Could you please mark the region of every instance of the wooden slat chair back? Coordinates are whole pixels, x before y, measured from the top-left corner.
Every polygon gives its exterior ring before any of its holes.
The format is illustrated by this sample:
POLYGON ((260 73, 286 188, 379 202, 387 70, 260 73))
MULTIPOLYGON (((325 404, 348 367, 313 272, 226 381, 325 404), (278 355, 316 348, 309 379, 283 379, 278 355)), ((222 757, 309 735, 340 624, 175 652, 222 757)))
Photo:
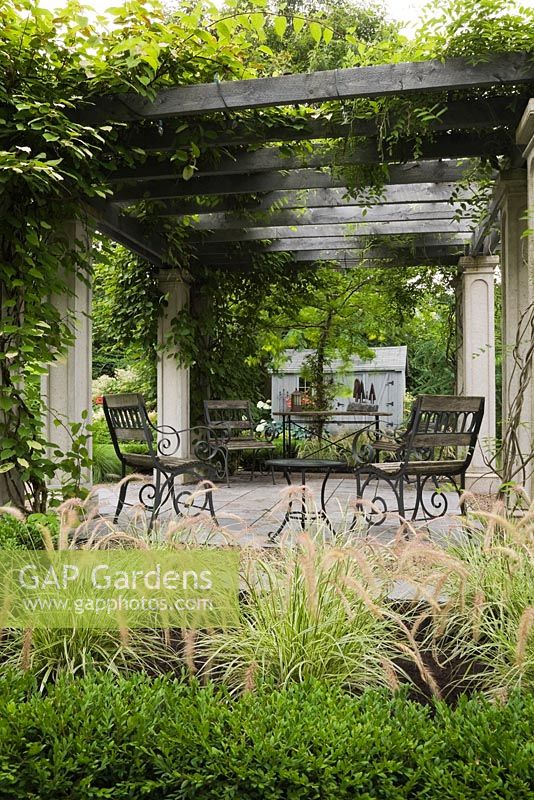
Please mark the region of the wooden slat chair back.
POLYGON ((272 441, 256 432, 256 424, 253 418, 250 402, 246 400, 204 400, 204 410, 206 426, 220 432, 220 436, 216 439, 216 444, 224 454, 223 464, 224 476, 229 487, 229 454, 233 452, 246 451, 253 451, 253 459, 250 480, 254 477, 257 450, 268 449, 275 449, 272 441))
MULTIPOLYGON (((204 433, 201 428, 177 431, 170 426, 156 426, 151 423, 142 394, 126 393, 115 395, 104 395, 103 408, 114 448, 121 465, 121 481, 118 502, 114 518, 115 524, 126 502, 127 483, 124 479, 129 468, 137 473, 150 474, 154 477, 139 490, 140 503, 151 511, 150 526, 169 497, 176 513, 181 514, 188 499, 194 492, 182 487, 177 493, 174 480, 180 475, 191 474, 206 484, 206 476, 215 477, 212 459, 217 454, 210 442, 210 432, 204 433), (193 434, 197 435, 193 455, 177 456, 183 440, 191 440, 193 434), (124 448, 124 444, 135 442, 145 444, 144 453, 130 452, 124 448)), ((215 519, 211 487, 202 496, 201 504, 192 507, 208 510, 215 519)))
POLYGON ((452 450, 458 455, 458 448, 467 448, 464 460, 466 470, 470 464, 479 433, 484 411, 484 398, 476 397, 446 396, 436 396, 422 395, 416 400, 412 425, 406 438, 406 457, 408 461, 414 451, 430 448, 435 450, 434 456, 445 461, 452 450))
POLYGON ((389 509, 378 483, 382 481, 393 491, 399 515, 405 518, 406 510, 404 496, 405 484, 415 484, 415 503, 411 519, 417 519, 420 511, 425 519, 442 516, 448 511, 448 501, 446 495, 440 488, 440 481, 450 483, 461 498, 465 488, 465 475, 473 457, 484 413, 484 397, 475 397, 421 395, 415 400, 411 427, 407 429, 402 448, 402 457, 398 462, 372 463, 360 465, 355 468, 358 498, 363 502, 370 500, 378 511, 371 513, 373 525, 381 523, 389 509), (424 494, 429 488, 431 493, 430 499, 424 494), (421 452, 425 452, 425 459, 421 461, 421 452))

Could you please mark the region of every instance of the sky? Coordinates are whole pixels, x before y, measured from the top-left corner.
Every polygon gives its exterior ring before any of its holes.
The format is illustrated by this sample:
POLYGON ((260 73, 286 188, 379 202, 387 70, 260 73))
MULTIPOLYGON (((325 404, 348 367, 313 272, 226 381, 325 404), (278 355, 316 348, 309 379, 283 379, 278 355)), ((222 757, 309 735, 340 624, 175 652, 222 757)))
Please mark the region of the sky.
MULTIPOLYGON (((390 16, 396 20, 402 20, 411 23, 415 22, 419 15, 420 10, 427 2, 427 0, 384 0, 386 6, 389 10, 390 16)), ((121 5, 124 0, 84 0, 88 5, 92 5, 97 11, 103 11, 108 7, 121 5)), ((41 0, 41 5, 51 9, 62 5, 61 0, 41 0)), ((526 0, 525 4, 534 5, 534 0, 526 0)), ((222 4, 222 0, 220 3, 215 0, 216 5, 222 4)))
MULTIPOLYGON (((428 4, 429 0, 384 0, 384 4, 389 12, 389 16, 394 20, 406 22, 405 31, 407 34, 420 17, 421 9, 428 4)), ((108 7, 117 6, 122 4, 125 0, 85 0, 86 4, 92 6, 99 12, 104 10, 108 7)), ((51 9, 64 4, 59 0, 40 0, 40 4, 51 9)), ((530 7, 534 7, 534 0, 518 0, 518 5, 530 7)), ((214 0, 216 5, 221 5, 224 0, 214 0)))

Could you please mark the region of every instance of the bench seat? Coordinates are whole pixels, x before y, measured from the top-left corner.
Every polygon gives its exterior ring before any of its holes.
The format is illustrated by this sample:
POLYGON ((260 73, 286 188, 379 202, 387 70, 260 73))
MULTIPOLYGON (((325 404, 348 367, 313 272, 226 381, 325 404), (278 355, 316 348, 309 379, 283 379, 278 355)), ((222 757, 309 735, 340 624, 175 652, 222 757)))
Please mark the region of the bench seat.
MULTIPOLYGON (((229 485, 229 453, 244 451, 252 451, 255 455, 258 450, 267 449, 273 451, 275 446, 270 439, 258 436, 256 430, 256 423, 253 418, 250 402, 246 400, 205 400, 204 404, 205 424, 215 431, 221 431, 221 435, 215 438, 214 443, 223 454, 223 469, 227 485, 229 485)), ((251 480, 254 475, 254 461, 251 472, 251 480)))
MULTIPOLYGON (((384 442, 374 449, 394 452, 398 460, 389 462, 375 462, 360 464, 354 468, 359 506, 372 510, 364 512, 367 519, 371 524, 381 524, 389 511, 396 511, 403 519, 407 516, 404 496, 405 484, 415 488, 415 502, 411 519, 416 520, 420 511, 425 519, 443 516, 448 508, 448 499, 439 486, 440 479, 444 479, 454 487, 459 496, 462 513, 466 472, 471 462, 480 429, 484 411, 484 397, 475 397, 420 395, 415 401, 410 418, 410 422, 401 443, 384 442), (380 482, 385 483, 393 493, 396 508, 388 508, 389 500, 380 486, 380 482), (427 491, 432 493, 429 501, 427 491)), ((356 514, 351 527, 356 526, 357 518, 356 514)))

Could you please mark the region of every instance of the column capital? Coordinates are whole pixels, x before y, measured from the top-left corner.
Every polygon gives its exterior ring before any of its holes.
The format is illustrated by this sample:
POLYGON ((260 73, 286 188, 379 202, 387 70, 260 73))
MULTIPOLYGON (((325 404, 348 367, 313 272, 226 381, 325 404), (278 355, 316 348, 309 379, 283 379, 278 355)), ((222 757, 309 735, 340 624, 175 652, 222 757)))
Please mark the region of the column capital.
POLYGON ((509 196, 526 196, 527 190, 527 171, 525 167, 511 170, 501 172, 496 182, 493 194, 493 203, 498 207, 502 207, 509 196))
POLYGON ((464 273, 469 272, 473 272, 477 273, 484 272, 492 273, 500 265, 500 257, 496 255, 479 255, 477 256, 463 256, 459 258, 458 267, 464 273))
POLYGON ((158 282, 161 287, 171 288, 176 285, 187 283, 183 271, 176 269, 167 269, 158 271, 158 282))
POLYGON ((520 146, 524 147, 523 157, 527 157, 534 147, 534 98, 531 98, 528 103, 518 126, 516 133, 516 143, 520 146))

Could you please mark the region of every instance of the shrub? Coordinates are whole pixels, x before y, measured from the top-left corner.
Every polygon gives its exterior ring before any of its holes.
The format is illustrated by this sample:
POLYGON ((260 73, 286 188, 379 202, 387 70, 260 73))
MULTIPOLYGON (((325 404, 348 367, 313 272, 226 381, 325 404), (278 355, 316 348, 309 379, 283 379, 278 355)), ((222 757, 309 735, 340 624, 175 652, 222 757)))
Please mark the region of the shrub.
POLYGON ((531 797, 532 776, 534 697, 516 695, 504 708, 479 700, 463 701, 453 710, 439 703, 434 707, 423 707, 398 696, 391 699, 378 692, 367 692, 359 699, 315 682, 291 686, 285 691, 252 693, 232 703, 225 692, 142 675, 127 679, 107 675, 76 681, 63 681, 47 690, 46 697, 36 692, 35 682, 25 675, 10 675, 0 683, 0 797, 48 800, 88 800, 99 798, 159 800, 219 800, 224 797, 242 800, 349 800, 456 799, 525 800, 531 797))
POLYGON ((57 539, 59 528, 59 520, 55 514, 32 514, 24 519, 7 512, 0 515, 0 550, 21 549, 43 549, 43 528, 47 529, 53 540, 57 539))
POLYGON ((102 375, 92 381, 92 394, 93 398, 106 394, 133 393, 140 393, 144 396, 147 407, 151 409, 155 407, 156 400, 153 376, 144 364, 135 364, 125 368, 118 368, 113 375, 102 375))

